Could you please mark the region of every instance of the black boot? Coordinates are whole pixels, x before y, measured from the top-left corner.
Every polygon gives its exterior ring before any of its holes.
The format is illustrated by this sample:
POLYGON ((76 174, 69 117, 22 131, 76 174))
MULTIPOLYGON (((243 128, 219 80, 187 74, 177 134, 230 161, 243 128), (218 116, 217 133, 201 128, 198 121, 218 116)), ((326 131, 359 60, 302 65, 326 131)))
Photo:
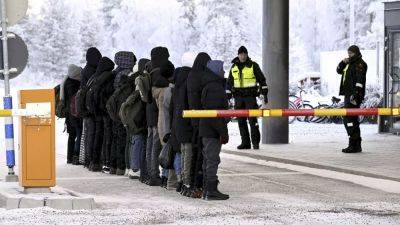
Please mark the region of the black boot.
POLYGON ((75 156, 74 155, 72 164, 75 165, 80 165, 79 160, 79 156, 75 156))
POLYGON ((343 149, 342 150, 343 153, 356 153, 360 152, 361 146, 359 147, 360 149, 357 148, 357 142, 359 141, 350 138, 349 141, 349 146, 347 148, 343 149))
POLYGON ((237 148, 239 150, 244 150, 251 149, 251 144, 247 143, 243 143, 242 141, 242 145, 241 143, 237 148))
POLYGON ((208 182, 207 184, 207 188, 206 192, 204 196, 204 200, 210 201, 213 200, 227 200, 229 199, 229 195, 224 194, 219 191, 218 188, 218 181, 213 181, 215 182, 208 182))
POLYGON ((361 145, 362 139, 360 138, 356 140, 354 144, 354 150, 357 154, 358 153, 362 152, 362 148, 361 145))
POLYGON ((168 178, 166 177, 162 177, 161 180, 161 184, 160 185, 161 187, 166 189, 167 187, 168 178))
POLYGON ((259 150, 259 145, 258 144, 254 144, 253 147, 254 150, 259 150))
POLYGON ((162 182, 160 177, 151 177, 148 182, 147 184, 150 186, 161 186, 161 184, 162 182))

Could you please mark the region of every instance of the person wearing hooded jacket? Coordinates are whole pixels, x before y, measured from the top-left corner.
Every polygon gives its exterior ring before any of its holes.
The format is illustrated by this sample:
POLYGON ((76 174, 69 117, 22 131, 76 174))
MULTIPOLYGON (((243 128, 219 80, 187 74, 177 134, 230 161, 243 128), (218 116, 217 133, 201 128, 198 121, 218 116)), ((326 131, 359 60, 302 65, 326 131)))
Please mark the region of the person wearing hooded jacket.
MULTIPOLYGON (((234 97, 235 103, 235 109, 257 109, 258 107, 256 96, 263 95, 265 104, 268 104, 268 88, 265 77, 258 64, 249 58, 247 49, 243 46, 241 46, 238 51, 238 56, 231 62, 233 63, 227 82, 227 90, 228 98, 234 97)), ((257 118, 238 118, 238 123, 242 142, 236 149, 250 149, 253 143, 253 149, 259 149, 260 137, 260 132, 257 118), (247 121, 249 121, 251 133, 251 141, 248 128, 247 121)))
MULTIPOLYGON (((345 108, 359 108, 364 99, 365 93, 366 75, 368 67, 366 63, 362 58, 362 55, 358 46, 354 45, 348 48, 348 58, 346 58, 340 62, 337 68, 337 73, 342 75, 339 94, 345 96, 345 108)), ((362 142, 359 124, 360 125, 358 116, 347 116, 343 118, 343 122, 346 130, 349 137, 349 142, 348 147, 342 150, 343 153, 357 153, 362 152, 361 141, 362 142)))
POLYGON ((188 104, 187 87, 187 79, 196 56, 195 54, 190 52, 185 52, 182 57, 182 67, 177 68, 174 73, 175 86, 172 93, 173 111, 174 116, 175 120, 172 126, 172 130, 174 130, 175 136, 180 147, 181 152, 182 164, 182 170, 181 175, 182 185, 178 184, 178 187, 181 186, 181 195, 187 196, 190 190, 191 180, 191 171, 193 154, 192 149, 192 136, 193 134, 191 125, 190 120, 182 118, 183 110, 188 110, 189 108, 188 104))
MULTIPOLYGON (((91 118, 86 115, 80 115, 83 116, 83 132, 81 140, 81 151, 83 154, 83 159, 79 161, 86 167, 89 167, 90 161, 90 157, 91 148, 93 147, 94 135, 93 126, 94 128, 94 122, 91 118)), ((87 62, 81 73, 81 78, 80 91, 87 88, 88 83, 90 82, 93 75, 96 71, 97 67, 102 56, 98 49, 94 47, 92 47, 87 50, 86 57, 87 62)), ((76 108, 81 108, 78 104, 76 108)), ((82 102, 84 102, 83 100, 82 98, 82 102)))
MULTIPOLYGON (((221 144, 228 144, 229 138, 227 124, 227 120, 223 118, 205 118, 200 119, 199 130, 200 137, 202 138, 203 148, 203 169, 205 184, 205 189, 202 197, 206 200, 225 200, 229 199, 229 195, 223 194, 219 191, 217 187, 219 183, 217 173, 220 160, 221 144)), ((207 68, 211 71, 204 73, 201 83, 203 87, 201 99, 202 110, 224 110, 228 109, 228 102, 224 86, 225 85, 223 65, 223 61, 217 60, 208 61, 207 68)))
POLYGON ((135 90, 120 107, 120 118, 126 128, 127 134, 130 139, 129 155, 130 167, 128 174, 130 179, 138 179, 143 182, 147 179, 147 170, 145 161, 147 128, 146 123, 146 113, 145 109, 148 99, 145 92, 145 89, 150 90, 150 82, 143 82, 142 76, 143 78, 146 63, 150 60, 147 59, 140 59, 138 63, 138 71, 131 76, 135 77, 135 90))
MULTIPOLYGON (((160 138, 157 127, 158 121, 158 114, 159 112, 157 107, 156 102, 151 93, 148 96, 148 100, 146 106, 146 115, 148 132, 147 136, 146 151, 146 162, 148 173, 148 181, 145 183, 151 186, 160 186, 162 182, 160 176, 159 161, 158 157, 161 151, 161 143, 160 138)), ((147 62, 144 73, 150 74, 152 67, 151 62, 147 62)), ((150 82, 151 85, 151 79, 150 82)))
MULTIPOLYGON (((129 138, 127 135, 126 130, 123 124, 119 121, 113 121, 113 134, 111 158, 111 163, 110 174, 122 175, 126 174, 129 170, 129 138)), ((129 83, 132 78, 129 78, 129 74, 133 73, 133 68, 136 63, 136 57, 133 52, 121 51, 115 54, 114 60, 117 67, 114 71, 115 74, 114 85, 115 92, 122 88, 129 83)), ((126 99, 129 95, 124 99, 118 99, 118 112, 121 105, 126 99)))
POLYGON ((82 68, 75 65, 68 65, 68 73, 67 78, 63 84, 63 90, 61 98, 65 100, 66 107, 68 112, 66 116, 66 121, 67 131, 69 135, 68 142, 67 163, 71 163, 78 166, 79 162, 80 145, 82 130, 82 119, 74 116, 71 112, 72 109, 70 107, 72 101, 74 101, 75 96, 79 89, 81 81, 81 74, 82 68))
POLYGON ((163 109, 164 95, 165 90, 169 87, 175 68, 173 64, 168 60, 170 55, 168 49, 164 47, 156 47, 151 50, 151 71, 149 71, 152 79, 152 95, 156 102, 157 108, 159 109, 158 114, 158 122, 157 126, 159 135, 162 145, 165 145, 165 142, 163 142, 163 138, 167 133, 164 126, 165 117, 163 109))
MULTIPOLYGON (((192 69, 188 74, 187 83, 187 94, 189 110, 202 110, 201 99, 201 94, 203 88, 201 82, 203 75, 208 71, 207 67, 207 63, 212 59, 207 53, 201 52, 197 56, 193 64, 192 69)), ((202 148, 202 144, 201 139, 199 133, 199 119, 195 118, 191 119, 192 131, 192 148, 193 156, 192 160, 191 179, 191 190, 186 193, 186 195, 195 198, 200 198, 202 194, 203 190, 203 174, 202 167, 203 161, 202 148)))
POLYGON ((92 90, 96 87, 96 83, 97 83, 105 77, 110 77, 114 68, 114 64, 112 60, 106 57, 100 59, 96 72, 93 76, 93 81, 88 92, 87 100, 95 101, 94 104, 87 102, 87 107, 90 105, 94 105, 94 108, 90 110, 93 112, 92 117, 94 121, 94 127, 93 129, 95 134, 91 156, 91 160, 90 164, 89 169, 94 172, 100 172, 102 169, 101 161, 101 157, 103 141, 104 130, 103 123, 103 117, 98 107, 98 99, 94 98, 89 98, 90 94, 89 93, 93 91, 91 94, 96 96, 96 90, 92 90))

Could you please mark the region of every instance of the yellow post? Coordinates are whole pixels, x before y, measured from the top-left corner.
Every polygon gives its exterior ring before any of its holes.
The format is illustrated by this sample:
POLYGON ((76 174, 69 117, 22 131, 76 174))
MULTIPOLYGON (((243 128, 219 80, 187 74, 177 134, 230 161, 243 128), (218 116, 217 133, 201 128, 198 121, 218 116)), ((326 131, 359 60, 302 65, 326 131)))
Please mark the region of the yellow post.
POLYGON ((19 92, 20 108, 25 109, 26 105, 30 103, 50 103, 51 111, 50 116, 40 118, 24 116, 20 117, 20 136, 19 141, 20 145, 19 156, 19 172, 20 186, 27 188, 47 188, 55 186, 55 179, 56 175, 55 170, 55 104, 54 89, 46 89, 44 90, 22 90, 19 92))

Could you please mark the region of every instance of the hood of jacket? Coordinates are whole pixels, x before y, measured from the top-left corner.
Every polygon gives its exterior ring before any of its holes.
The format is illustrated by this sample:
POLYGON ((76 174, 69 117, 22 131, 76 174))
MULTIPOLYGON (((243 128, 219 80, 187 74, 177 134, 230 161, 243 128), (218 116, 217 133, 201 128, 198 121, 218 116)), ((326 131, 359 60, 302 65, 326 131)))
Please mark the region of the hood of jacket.
POLYGON ((114 64, 112 60, 107 57, 103 57, 102 59, 101 57, 99 64, 97 68, 96 73, 98 75, 102 74, 104 72, 108 71, 112 71, 114 68, 114 64))
POLYGON ((202 52, 198 54, 193 64, 192 69, 194 71, 205 71, 207 66, 208 61, 212 60, 211 59, 211 57, 206 53, 202 52))
POLYGON ((224 78, 224 70, 223 68, 224 62, 220 60, 212 60, 207 63, 207 68, 212 71, 215 75, 220 77, 223 78, 224 78))
POLYGON ((82 68, 73 64, 72 64, 68 66, 68 77, 71 79, 79 81, 81 80, 81 76, 82 68))
POLYGON ((153 68, 159 67, 165 64, 168 60, 170 55, 168 49, 165 47, 156 47, 151 50, 151 59, 153 68))
POLYGON ((133 68, 135 65, 137 60, 136 57, 133 52, 123 51, 121 51, 116 53, 114 58, 115 64, 119 67, 117 68, 133 70, 133 68))
POLYGON ((174 81, 176 86, 180 86, 185 83, 191 70, 191 69, 192 68, 184 66, 186 67, 180 67, 175 70, 174 77, 174 81))
POLYGON ((100 59, 102 58, 102 56, 100 52, 97 48, 93 47, 92 47, 87 50, 86 57, 87 65, 91 66, 92 67, 97 67, 98 64, 100 59))
POLYGON ((138 65, 138 72, 143 73, 146 67, 146 65, 149 61, 150 63, 150 60, 145 58, 143 58, 139 60, 138 65))

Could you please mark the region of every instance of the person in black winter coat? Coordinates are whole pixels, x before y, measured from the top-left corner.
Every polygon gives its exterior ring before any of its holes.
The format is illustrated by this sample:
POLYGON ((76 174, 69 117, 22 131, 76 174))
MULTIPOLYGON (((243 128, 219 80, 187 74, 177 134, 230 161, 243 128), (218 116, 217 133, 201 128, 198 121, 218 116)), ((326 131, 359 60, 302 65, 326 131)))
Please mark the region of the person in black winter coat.
MULTIPOLYGON (((201 96, 202 88, 201 82, 202 78, 208 69, 207 68, 207 63, 211 60, 210 56, 206 53, 203 52, 198 54, 195 60, 187 79, 187 91, 189 110, 199 110, 202 108, 201 103, 201 96)), ((192 164, 192 169, 191 173, 192 177, 191 186, 191 192, 187 193, 187 195, 196 198, 200 198, 202 193, 203 185, 202 162, 203 164, 202 145, 201 140, 199 134, 199 119, 191 119, 192 129, 193 127, 192 144, 193 157, 192 164)))
POLYGON ((98 64, 102 56, 98 49, 94 47, 92 47, 87 50, 86 57, 87 64, 86 65, 82 71, 82 77, 80 87, 82 87, 86 85, 88 81, 96 71, 98 64))
MULTIPOLYGON (((124 175, 129 167, 129 138, 126 133, 126 130, 123 124, 119 121, 113 121, 113 134, 111 156, 111 165, 110 172, 111 174, 124 175)), ((114 87, 115 91, 117 91, 133 80, 134 85, 134 79, 129 79, 128 75, 133 73, 133 68, 136 63, 136 57, 133 52, 122 51, 117 53, 116 54, 114 60, 117 67, 114 72, 115 74, 114 87)), ((118 99, 119 108, 129 95, 127 95, 125 99, 118 99)))
MULTIPOLYGON (((217 187, 219 182, 217 176, 218 166, 220 162, 220 158, 219 156, 221 149, 221 145, 228 143, 229 137, 228 133, 227 122, 225 118, 205 118, 200 119, 199 130, 200 137, 202 138, 203 148, 203 170, 205 182, 205 190, 203 196, 205 200, 225 200, 229 198, 229 196, 219 192, 217 187)), ((208 63, 209 72, 204 73, 201 83, 203 87, 201 99, 202 110, 224 110, 228 109, 228 102, 224 86, 224 79, 223 62, 218 60, 213 60, 208 63)))
POLYGON ((71 112, 71 102, 75 102, 75 96, 79 89, 80 85, 82 68, 75 65, 69 65, 68 70, 68 77, 65 82, 63 86, 64 90, 63 95, 64 93, 64 98, 68 111, 66 118, 67 131, 69 135, 68 142, 67 163, 71 163, 78 166, 79 162, 80 144, 83 124, 82 123, 82 119, 74 116, 71 112))
MULTIPOLYGON (((103 141, 104 130, 103 123, 103 117, 101 112, 95 112, 94 115, 95 126, 94 128, 95 132, 94 145, 92 149, 92 155, 90 164, 89 168, 94 172, 100 172, 102 168, 101 161, 101 157, 103 141)), ((95 74, 93 75, 95 79, 91 88, 95 88, 96 84, 101 78, 106 77, 110 77, 114 68, 114 64, 112 60, 104 56, 100 61, 95 74)), ((94 111, 99 110, 98 105, 97 106, 94 111)), ((97 101, 95 98, 93 101, 97 101)))
MULTIPOLYGON (((365 94, 366 74, 368 69, 367 65, 363 59, 359 47, 354 45, 349 47, 348 52, 349 58, 346 58, 340 62, 337 68, 337 73, 342 75, 340 90, 339 94, 345 96, 345 108, 359 108, 364 99, 365 94)), ((344 117, 343 120, 345 128, 349 137, 349 143, 348 147, 342 150, 343 153, 357 153, 362 151, 361 142, 362 141, 361 136, 360 129, 359 125, 360 125, 358 116, 352 116, 348 117, 344 117)))
MULTIPOLYGON (((85 116, 83 119, 83 132, 82 136, 81 143, 83 143, 81 151, 84 152, 84 156, 83 163, 85 167, 90 167, 91 155, 94 141, 95 137, 95 129, 94 131, 95 123, 93 117, 85 116)), ((82 78, 81 80, 80 89, 86 89, 88 84, 91 80, 93 75, 96 71, 97 67, 102 56, 98 49, 94 47, 87 49, 86 58, 87 63, 81 73, 82 78)), ((83 106, 77 105, 78 108, 85 108, 85 100, 82 98, 83 106)))
POLYGON ((188 76, 192 68, 195 57, 194 53, 186 52, 182 57, 182 67, 177 68, 174 74, 175 86, 172 95, 172 101, 174 105, 173 110, 175 120, 172 126, 176 138, 180 146, 182 157, 182 183, 181 194, 186 196, 190 190, 191 180, 191 171, 193 155, 192 148, 192 143, 193 129, 191 125, 191 120, 182 118, 183 110, 188 110, 189 108, 188 98, 187 91, 187 82, 188 76))

